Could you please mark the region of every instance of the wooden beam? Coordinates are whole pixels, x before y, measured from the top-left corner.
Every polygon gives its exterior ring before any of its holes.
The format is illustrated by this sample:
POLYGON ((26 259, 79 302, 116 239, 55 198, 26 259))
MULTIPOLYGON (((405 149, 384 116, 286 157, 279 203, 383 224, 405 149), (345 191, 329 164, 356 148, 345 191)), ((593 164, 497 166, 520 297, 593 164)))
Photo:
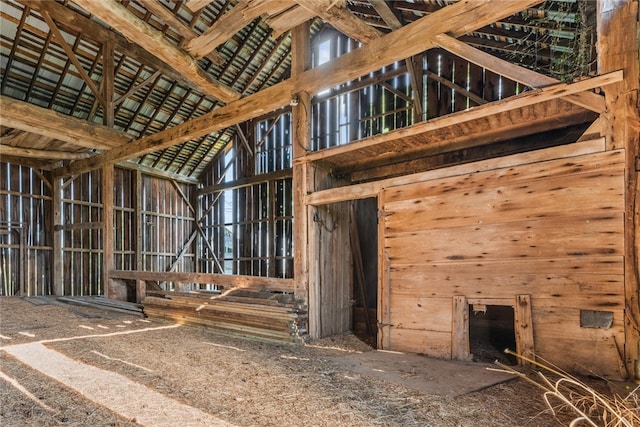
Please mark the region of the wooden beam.
POLYGON ((194 57, 199 58, 204 56, 232 37, 235 34, 250 23, 259 16, 267 12, 276 14, 290 7, 291 3, 285 0, 272 0, 268 1, 256 0, 243 0, 226 13, 204 32, 199 36, 188 42, 185 49, 194 57))
POLYGON ((359 42, 366 44, 381 37, 382 33, 378 30, 370 26, 351 13, 346 4, 346 0, 296 0, 299 5, 314 13, 342 33, 359 42))
POLYGON ((186 0, 185 4, 187 8, 191 10, 193 12, 197 12, 205 7, 213 1, 214 0, 186 0))
POLYGON ((637 380, 640 379, 640 140, 640 44, 638 37, 640 3, 637 1, 619 1, 597 2, 597 33, 598 68, 600 72, 623 69, 626 77, 622 82, 606 88, 605 93, 607 109, 601 116, 608 150, 625 149, 625 261, 625 323, 624 363, 628 375, 637 380))
MULTIPOLYGON (((309 227, 310 208, 304 205, 304 198, 312 184, 309 172, 313 166, 309 164, 298 164, 293 167, 293 209, 295 217, 293 224, 293 254, 295 285, 295 295, 309 306, 309 330, 311 336, 319 336, 320 326, 320 302, 319 281, 315 277, 310 279, 310 264, 316 261, 309 258, 309 245, 316 237, 309 227)), ((293 159, 302 157, 311 145, 311 95, 306 92, 300 92, 298 96, 298 103, 292 107, 292 151, 293 159)), ((308 21, 292 29, 291 54, 292 58, 291 71, 294 78, 311 68, 310 26, 308 21)))
POLYGON ((127 279, 151 281, 164 281, 205 284, 214 284, 222 286, 226 288, 263 288, 276 291, 292 292, 294 284, 294 279, 288 279, 254 276, 250 276, 223 274, 202 273, 180 272, 134 271, 129 271, 111 270, 109 274, 111 278, 127 279))
POLYGON ((451 342, 452 352, 452 360, 459 360, 468 361, 471 359, 469 325, 469 305, 465 296, 458 295, 453 297, 453 305, 452 310, 453 314, 452 325, 452 338, 451 342))
POLYGON ((112 164, 110 165, 106 165, 102 168, 101 185, 102 209, 102 263, 101 267, 102 273, 102 284, 105 298, 112 298, 113 296, 108 272, 115 268, 114 245, 114 168, 112 164))
POLYGON ((467 110, 440 117, 406 128, 401 129, 379 136, 373 137, 346 145, 309 153, 304 157, 304 161, 316 161, 325 159, 340 153, 344 153, 387 142, 391 140, 410 135, 415 135, 440 128, 458 125, 465 122, 536 104, 592 89, 621 81, 623 77, 622 71, 618 71, 569 84, 563 83, 527 92, 467 110))
POLYGON ((455 36, 492 23, 504 17, 541 2, 543 0, 526 0, 512 1, 505 3, 486 0, 478 0, 471 2, 461 1, 441 9, 334 60, 227 105, 197 118, 133 142, 124 147, 116 148, 90 159, 79 160, 68 166, 54 170, 54 175, 63 176, 98 168, 103 164, 116 162, 156 151, 191 140, 205 134, 215 132, 270 112, 289 104, 293 95, 302 89, 312 93, 352 80, 394 62, 419 53, 434 46, 433 36, 450 30, 455 36))
POLYGON ((104 126, 95 124, 44 108, 5 96, 0 96, 0 108, 2 112, 0 116, 0 125, 42 135, 87 148, 102 150, 107 150, 125 144, 133 139, 130 135, 104 126))
POLYGON ((116 106, 123 102, 124 100, 144 87, 145 87, 154 81, 158 77, 161 75, 161 71, 156 71, 151 74, 146 78, 138 84, 133 86, 125 93, 114 100, 114 105, 116 106))
POLYGON ((72 47, 67 43, 62 34, 48 12, 41 12, 43 18, 49 27, 51 32, 52 32, 56 41, 63 49, 81 77, 90 89, 100 104, 105 108, 106 104, 105 99, 93 80, 89 76, 78 59, 72 47))
POLYGON ((15 156, 2 154, 0 158, 0 162, 26 166, 36 169, 40 169, 49 171, 62 166, 62 162, 58 161, 54 162, 30 158, 26 158, 21 156, 15 156))
POLYGON ((77 0, 76 3, 118 31, 144 48, 193 82, 201 93, 209 95, 226 103, 239 99, 240 94, 213 78, 198 66, 196 60, 167 40, 164 35, 145 22, 138 18, 125 7, 115 0, 103 0, 97 2, 93 0, 77 0))
MULTIPOLYGON (((182 47, 192 40, 197 37, 192 28, 190 28, 179 20, 175 14, 156 0, 139 0, 140 3, 150 12, 162 20, 169 26, 175 29, 183 38, 180 45, 182 47)), ((205 56, 217 65, 221 65, 225 63, 225 60, 223 56, 215 50, 212 50, 205 56)))
MULTIPOLYGON (((516 352, 521 355, 535 361, 534 328, 532 318, 531 295, 517 295, 514 308, 516 344, 516 352)), ((519 364, 526 366, 530 366, 529 362, 519 359, 519 364)))
POLYGON ((106 40, 110 39, 114 41, 114 46, 115 50, 138 61, 168 77, 196 90, 198 86, 173 68, 139 46, 129 41, 124 37, 87 18, 57 2, 46 0, 16 0, 24 5, 33 9, 41 13, 46 11, 58 25, 77 33, 82 33, 83 37, 94 41, 98 43, 102 43, 106 40))
MULTIPOLYGON (((560 81, 501 59, 475 48, 453 37, 443 34, 439 34, 434 37, 437 44, 446 50, 466 60, 503 76, 531 87, 535 88, 539 88, 560 83, 560 81)), ((590 92, 584 92, 563 97, 568 101, 598 113, 601 113, 605 108, 604 97, 590 92)))
POLYGON ((268 17, 265 20, 273 31, 272 35, 276 38, 288 31, 314 18, 315 14, 307 9, 296 4, 279 14, 275 14, 268 17))
POLYGON ((102 50, 103 76, 102 77, 102 95, 104 100, 103 113, 103 124, 109 128, 113 128, 115 119, 114 88, 115 81, 114 44, 112 40, 107 40, 103 43, 102 50))
POLYGON ((47 159, 54 160, 76 160, 90 157, 91 154, 84 152, 69 152, 61 151, 43 150, 18 147, 2 144, 0 141, 0 156, 4 156, 7 155, 23 157, 47 159))
MULTIPOLYGON (((318 206, 345 201, 377 197, 382 189, 391 187, 436 179, 448 176, 469 174, 481 171, 518 165, 522 163, 523 154, 516 154, 508 156, 460 165, 442 169, 438 169, 395 177, 359 184, 350 185, 331 189, 316 191, 305 196, 305 204, 309 205, 318 206)), ((532 162, 545 160, 551 158, 562 158, 604 151, 604 138, 595 140, 585 141, 573 144, 534 151, 526 154, 527 159, 532 162)))
POLYGON ((61 178, 54 178, 52 181, 53 188, 52 193, 52 209, 51 222, 47 228, 50 234, 52 243, 52 253, 50 277, 53 295, 59 296, 64 295, 64 279, 63 256, 63 230, 56 230, 56 226, 63 223, 62 200, 62 185, 63 183, 61 178))
MULTIPOLYGON (((422 66, 418 71, 418 67, 414 65, 413 57, 405 58, 405 62, 409 76, 412 89, 414 95, 413 99, 414 109, 414 123, 422 120, 423 111, 422 106, 422 66)), ((385 0, 370 0, 370 3, 383 20, 393 30, 401 28, 403 24, 393 11, 389 5, 385 0)))
POLYGON ((179 182, 188 184, 192 185, 196 185, 200 183, 199 179, 162 170, 148 166, 139 164, 132 160, 117 163, 117 166, 123 168, 123 169, 136 170, 140 171, 146 175, 170 180, 174 180, 179 182))

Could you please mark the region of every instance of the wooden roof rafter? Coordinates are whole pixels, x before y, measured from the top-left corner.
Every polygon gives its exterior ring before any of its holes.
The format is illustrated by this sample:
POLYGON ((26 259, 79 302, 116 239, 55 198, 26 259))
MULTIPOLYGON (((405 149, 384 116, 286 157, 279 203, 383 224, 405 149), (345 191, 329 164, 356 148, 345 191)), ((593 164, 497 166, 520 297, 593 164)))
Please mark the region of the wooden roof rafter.
POLYGON ((79 5, 121 33, 126 37, 132 40, 173 68, 197 86, 200 91, 224 102, 236 101, 240 96, 237 92, 209 76, 200 68, 195 59, 166 40, 162 34, 145 22, 139 19, 118 2, 114 0, 105 0, 98 2, 90 0, 73 0, 79 5))
POLYGON ((539 3, 543 0, 522 0, 506 3, 485 0, 470 2, 457 2, 371 42, 330 62, 224 106, 202 116, 153 135, 141 138, 123 147, 116 148, 91 159, 80 160, 67 167, 59 169, 54 173, 62 175, 88 170, 107 164, 138 156, 170 146, 179 144, 202 135, 220 130, 288 105, 292 96, 302 88, 307 91, 314 92, 349 81, 394 62, 424 51, 435 46, 433 36, 448 32, 455 36, 459 36, 539 3))

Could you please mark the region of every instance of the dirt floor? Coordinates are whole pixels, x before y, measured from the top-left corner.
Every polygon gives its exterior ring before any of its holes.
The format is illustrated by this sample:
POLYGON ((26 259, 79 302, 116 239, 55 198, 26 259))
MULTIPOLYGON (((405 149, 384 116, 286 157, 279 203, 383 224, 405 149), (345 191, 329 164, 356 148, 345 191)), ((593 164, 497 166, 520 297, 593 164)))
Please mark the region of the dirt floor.
POLYGON ((34 305, 20 298, 2 297, 0 304, 0 426, 92 426, 181 425, 295 426, 550 426, 561 425, 547 410, 539 390, 524 380, 486 371, 485 366, 469 366, 448 362, 431 375, 420 370, 420 359, 429 367, 430 359, 414 355, 381 355, 352 335, 338 336, 315 341, 306 345, 277 344, 219 334, 215 331, 122 313, 68 305, 34 305), (391 369, 392 360, 409 369, 391 369), (201 415, 182 415, 185 408, 201 415), (388 364, 388 369, 377 368, 374 363, 388 364), (149 413, 157 415, 156 421, 149 417, 149 413), (385 371, 387 376, 374 374, 385 371))

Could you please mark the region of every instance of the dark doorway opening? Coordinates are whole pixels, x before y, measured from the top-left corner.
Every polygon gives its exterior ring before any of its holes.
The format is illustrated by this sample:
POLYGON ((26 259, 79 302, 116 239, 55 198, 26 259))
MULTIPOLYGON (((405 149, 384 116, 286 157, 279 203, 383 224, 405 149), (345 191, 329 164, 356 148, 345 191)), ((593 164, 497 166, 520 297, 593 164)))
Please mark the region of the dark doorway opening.
POLYGON ((485 305, 475 304, 470 307, 469 322, 469 328, 470 352, 472 353, 474 361, 492 363, 497 360, 503 364, 512 365, 517 365, 517 360, 514 356, 505 354, 504 349, 516 350, 514 311, 513 307, 509 306, 493 305, 485 305))
POLYGON ((375 349, 377 345, 377 307, 378 265, 377 245, 378 236, 377 213, 378 203, 376 197, 352 201, 350 216, 350 227, 351 247, 353 259, 353 332, 358 338, 375 349))

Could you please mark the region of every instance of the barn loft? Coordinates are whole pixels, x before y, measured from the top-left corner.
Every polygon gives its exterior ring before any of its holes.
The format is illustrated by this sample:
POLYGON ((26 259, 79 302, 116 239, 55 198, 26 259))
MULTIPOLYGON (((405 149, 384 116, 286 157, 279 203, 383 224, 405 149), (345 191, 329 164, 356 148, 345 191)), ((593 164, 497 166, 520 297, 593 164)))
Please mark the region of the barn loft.
POLYGON ((456 360, 478 358, 490 347, 507 346, 528 357, 542 357, 568 370, 614 378, 640 378, 638 281, 640 260, 638 0, 100 0, 1 0, 0 223, 0 296, 57 296, 89 302, 91 297, 140 304, 147 315, 265 339, 294 342, 354 331, 382 349, 456 360))

